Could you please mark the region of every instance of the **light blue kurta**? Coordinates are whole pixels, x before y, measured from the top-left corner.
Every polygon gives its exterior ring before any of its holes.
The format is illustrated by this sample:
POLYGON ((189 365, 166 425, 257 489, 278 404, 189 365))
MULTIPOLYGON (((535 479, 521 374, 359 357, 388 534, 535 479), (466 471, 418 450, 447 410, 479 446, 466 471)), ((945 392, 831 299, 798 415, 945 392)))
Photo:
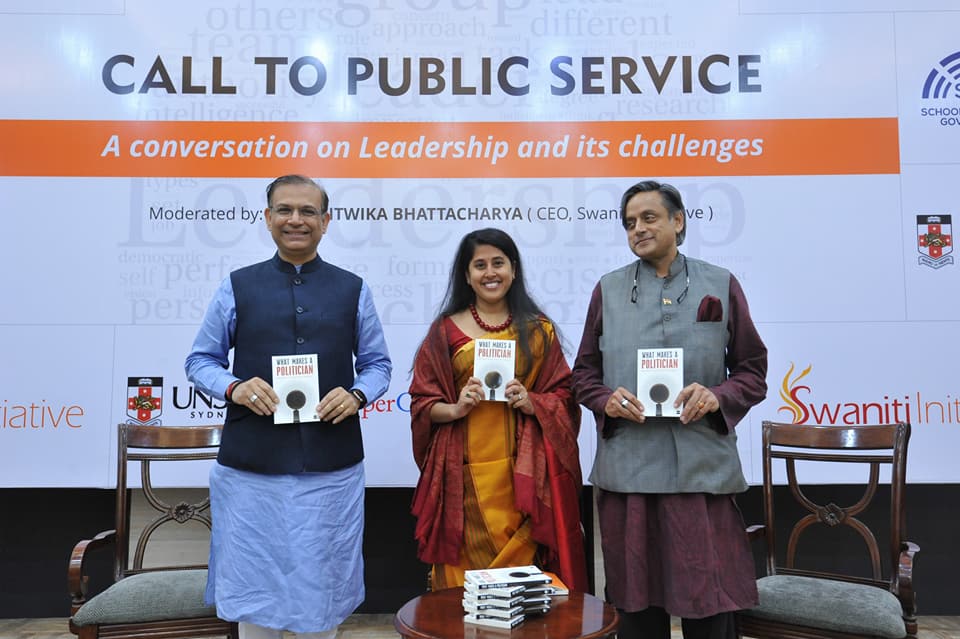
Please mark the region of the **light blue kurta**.
POLYGON ((226 620, 252 623, 266 627, 297 632, 320 632, 336 627, 357 608, 364 598, 362 543, 364 512, 364 469, 361 463, 331 472, 272 475, 253 473, 215 464, 210 473, 211 510, 213 519, 206 602, 216 605, 218 616, 226 620))

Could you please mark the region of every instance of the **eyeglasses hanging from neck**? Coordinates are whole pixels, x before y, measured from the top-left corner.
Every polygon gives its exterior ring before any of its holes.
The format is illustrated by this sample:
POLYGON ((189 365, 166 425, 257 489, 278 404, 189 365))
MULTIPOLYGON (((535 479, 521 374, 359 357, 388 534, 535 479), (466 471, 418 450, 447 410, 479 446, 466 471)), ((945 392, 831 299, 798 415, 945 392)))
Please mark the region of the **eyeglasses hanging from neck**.
MULTIPOLYGON (((681 304, 688 292, 690 282, 688 266, 685 256, 679 255, 683 260, 683 264, 685 279, 685 285, 679 296, 675 299, 677 304, 681 304)), ((632 303, 636 304, 638 297, 638 281, 640 268, 642 260, 638 260, 633 280, 633 285, 630 298, 632 303)), ((665 297, 661 299, 664 305, 671 305, 673 301, 665 297)))

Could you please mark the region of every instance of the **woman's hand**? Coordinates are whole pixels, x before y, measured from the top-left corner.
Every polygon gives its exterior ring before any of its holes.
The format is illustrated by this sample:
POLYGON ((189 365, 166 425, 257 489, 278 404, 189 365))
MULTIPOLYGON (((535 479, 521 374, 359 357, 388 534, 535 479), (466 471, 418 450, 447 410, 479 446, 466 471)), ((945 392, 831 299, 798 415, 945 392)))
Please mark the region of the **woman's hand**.
POLYGON ((507 384, 505 388, 505 393, 508 405, 523 412, 528 415, 534 415, 534 408, 529 396, 527 389, 516 379, 512 379, 507 384))
POLYGON ((453 407, 457 414, 455 420, 466 416, 483 400, 483 387, 481 381, 475 377, 471 377, 460 391, 457 402, 453 407))

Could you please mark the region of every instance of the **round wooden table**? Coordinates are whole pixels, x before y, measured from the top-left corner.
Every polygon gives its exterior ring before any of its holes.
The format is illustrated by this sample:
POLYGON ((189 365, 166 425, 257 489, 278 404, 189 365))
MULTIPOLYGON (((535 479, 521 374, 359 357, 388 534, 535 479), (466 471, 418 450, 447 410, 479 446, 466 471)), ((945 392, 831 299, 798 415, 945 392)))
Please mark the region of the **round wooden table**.
POLYGON ((423 594, 407 602, 395 615, 394 626, 401 636, 407 639, 491 639, 508 637, 512 639, 588 639, 614 637, 619 622, 616 608, 591 595, 571 592, 568 596, 553 597, 550 613, 540 616, 531 616, 514 629, 508 630, 464 623, 462 602, 463 588, 452 588, 423 594))

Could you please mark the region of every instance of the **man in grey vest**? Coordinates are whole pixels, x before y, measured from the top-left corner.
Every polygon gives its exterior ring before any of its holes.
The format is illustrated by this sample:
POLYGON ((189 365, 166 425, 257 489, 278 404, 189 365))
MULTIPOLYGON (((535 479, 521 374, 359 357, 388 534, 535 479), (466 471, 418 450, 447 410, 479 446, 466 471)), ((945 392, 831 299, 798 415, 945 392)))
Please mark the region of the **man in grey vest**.
POLYGON ((620 639, 669 639, 671 615, 682 618, 683 634, 686 639, 732 639, 736 636, 734 611, 758 604, 753 560, 734 495, 747 489, 738 457, 734 427, 766 394, 767 351, 754 326, 740 284, 729 271, 679 253, 685 234, 684 206, 679 192, 671 185, 645 180, 626 190, 619 210, 628 243, 638 260, 604 275, 593 292, 572 377, 577 400, 595 414, 599 435, 591 481, 598 489, 598 505, 608 598, 621 613, 620 639), (654 392, 638 394, 638 362, 645 353, 681 355, 653 360, 667 367, 678 363, 683 377, 668 401, 654 392))
POLYGON ((304 639, 333 639, 338 625, 362 602, 364 595, 362 547, 364 479, 360 410, 388 389, 392 367, 370 290, 362 279, 321 259, 316 250, 331 221, 328 193, 307 176, 289 175, 275 179, 268 187, 264 221, 278 249, 271 259, 233 271, 221 284, 211 302, 186 363, 187 377, 201 390, 229 401, 217 463, 210 472, 211 509, 213 521, 206 599, 223 619, 239 622, 240 639, 279 639, 285 629, 304 639), (233 350, 232 371, 228 355, 233 350))

